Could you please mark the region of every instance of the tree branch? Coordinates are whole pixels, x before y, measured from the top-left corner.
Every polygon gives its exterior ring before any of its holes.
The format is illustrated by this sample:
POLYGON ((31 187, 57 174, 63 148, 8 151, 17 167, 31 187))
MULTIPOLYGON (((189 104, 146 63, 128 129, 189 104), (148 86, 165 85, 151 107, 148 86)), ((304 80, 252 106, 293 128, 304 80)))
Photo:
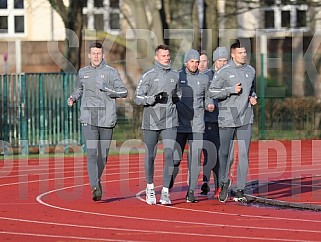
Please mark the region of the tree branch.
POLYGON ((61 17, 64 23, 67 23, 68 19, 68 12, 67 8, 64 4, 63 0, 48 0, 51 5, 56 12, 57 10, 57 12, 61 17))

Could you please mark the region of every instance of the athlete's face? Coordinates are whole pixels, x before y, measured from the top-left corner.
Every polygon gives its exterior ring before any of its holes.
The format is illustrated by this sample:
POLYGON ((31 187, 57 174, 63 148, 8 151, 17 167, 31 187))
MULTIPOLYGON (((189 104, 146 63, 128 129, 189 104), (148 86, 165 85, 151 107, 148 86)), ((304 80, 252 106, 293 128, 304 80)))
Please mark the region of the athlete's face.
POLYGON ((246 63, 246 59, 247 55, 246 50, 244 47, 240 47, 242 48, 238 48, 232 49, 231 56, 234 62, 238 65, 242 65, 246 63))
POLYGON ((154 58, 157 61, 161 64, 164 65, 169 65, 170 63, 170 54, 169 50, 167 50, 159 49, 156 54, 154 58))
POLYGON ((192 73, 195 73, 198 69, 199 63, 200 61, 196 59, 193 59, 189 60, 189 61, 185 63, 186 68, 192 73))
POLYGON ((208 59, 207 55, 203 54, 204 55, 200 55, 200 59, 198 69, 202 72, 206 71, 208 67, 209 62, 208 59))
POLYGON ((90 53, 88 55, 89 59, 90 57, 90 62, 93 67, 95 67, 99 66, 102 61, 104 57, 103 50, 102 48, 97 48, 95 47, 90 49, 90 53))
POLYGON ((221 59, 217 59, 214 64, 214 67, 215 71, 219 70, 221 68, 226 64, 228 60, 225 58, 219 58, 221 59))

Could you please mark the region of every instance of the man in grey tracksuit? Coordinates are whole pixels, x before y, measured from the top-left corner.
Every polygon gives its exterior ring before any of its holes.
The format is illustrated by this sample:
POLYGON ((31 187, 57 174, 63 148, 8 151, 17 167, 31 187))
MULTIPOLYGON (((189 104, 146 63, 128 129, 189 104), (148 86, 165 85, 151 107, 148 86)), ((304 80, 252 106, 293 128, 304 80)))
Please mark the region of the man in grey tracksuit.
POLYGON ((144 142, 146 146, 145 171, 147 185, 146 190, 146 202, 149 204, 156 204, 156 200, 153 177, 154 177, 154 164, 159 136, 161 135, 163 139, 165 163, 163 174, 163 187, 160 199, 160 203, 166 205, 171 204, 169 193, 169 186, 171 179, 174 165, 173 160, 173 156, 178 123, 176 104, 179 100, 181 96, 181 90, 178 81, 178 75, 177 71, 172 70, 171 67, 169 47, 165 45, 159 45, 155 50, 155 63, 153 67, 142 75, 136 90, 134 101, 138 105, 144 105, 142 125, 144 142))
POLYGON ((101 181, 101 176, 104 170, 112 137, 113 129, 116 124, 116 98, 125 98, 127 95, 127 91, 120 76, 116 70, 107 64, 104 59, 103 47, 100 43, 95 42, 90 45, 88 57, 90 58, 90 65, 79 70, 76 88, 69 97, 68 104, 70 106, 81 98, 80 117, 81 122, 87 149, 87 167, 90 185, 92 190, 93 200, 97 201, 101 200, 102 194, 101 181))
MULTIPOLYGON (((220 190, 219 185, 219 169, 218 152, 220 145, 219 137, 218 118, 219 111, 217 99, 213 99, 215 107, 213 112, 205 111, 204 120, 205 118, 205 129, 204 138, 207 142, 204 143, 204 153, 203 176, 203 183, 201 187, 201 194, 206 196, 210 189, 209 182, 210 180, 211 172, 213 172, 215 188, 214 197, 218 197, 218 195, 220 190), (206 147, 208 143, 210 146, 213 142, 216 149, 211 149, 206 147)), ((226 47, 217 47, 213 52, 213 64, 212 68, 208 69, 208 64, 209 62, 207 54, 205 51, 201 51, 200 56, 200 64, 198 68, 200 72, 205 74, 209 76, 210 81, 212 81, 215 72, 216 72, 227 63, 228 59, 228 52, 226 47)))
POLYGON ((209 89, 209 96, 219 99, 219 123, 220 147, 219 151, 221 186, 221 190, 219 196, 219 201, 224 202, 228 199, 228 193, 229 181, 228 177, 230 166, 228 159, 230 148, 235 133, 238 141, 239 151, 239 160, 237 178, 237 189, 234 201, 247 202, 244 192, 248 170, 248 165, 249 161, 248 157, 251 138, 253 119, 253 110, 252 106, 256 104, 256 95, 254 91, 255 83, 255 69, 246 63, 246 49, 241 45, 240 41, 236 41, 231 47, 231 60, 215 74, 209 89))
POLYGON ((177 107, 179 122, 178 131, 176 140, 179 145, 179 149, 178 153, 181 155, 179 160, 175 160, 175 164, 173 178, 173 182, 178 173, 178 169, 187 141, 189 146, 188 159, 188 169, 189 173, 188 184, 189 186, 186 197, 186 201, 194 203, 198 201, 197 200, 194 195, 194 190, 196 189, 200 170, 200 157, 203 146, 203 135, 205 127, 204 116, 204 110, 207 109, 209 104, 213 104, 213 100, 209 98, 205 100, 206 93, 209 86, 209 80, 208 76, 199 72, 198 68, 200 57, 198 51, 191 49, 185 54, 184 60, 185 66, 179 72, 179 81, 183 91, 181 100, 177 103, 177 107))

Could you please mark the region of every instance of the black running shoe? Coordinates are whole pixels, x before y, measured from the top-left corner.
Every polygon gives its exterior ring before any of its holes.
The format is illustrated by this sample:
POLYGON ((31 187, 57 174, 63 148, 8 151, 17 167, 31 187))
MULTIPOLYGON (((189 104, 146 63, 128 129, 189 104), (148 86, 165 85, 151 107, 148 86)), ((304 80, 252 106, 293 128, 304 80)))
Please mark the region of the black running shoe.
POLYGON ((201 193, 199 194, 203 195, 207 195, 210 190, 210 188, 208 184, 209 183, 204 182, 201 187, 201 193))
POLYGON ((244 194, 244 190, 239 190, 241 189, 237 190, 235 196, 233 200, 234 201, 245 203, 247 203, 247 199, 244 194))
POLYGON ((225 203, 228 198, 228 191, 230 184, 230 182, 229 179, 227 183, 223 183, 221 187, 221 190, 219 194, 218 199, 219 201, 225 203))
POLYGON ((95 201, 100 201, 102 197, 102 194, 100 189, 99 186, 95 186, 97 187, 93 187, 92 190, 93 198, 91 198, 95 201))
POLYGON ((194 191, 193 190, 189 190, 187 193, 186 198, 186 202, 193 203, 197 203, 198 201, 195 197, 194 195, 194 191))

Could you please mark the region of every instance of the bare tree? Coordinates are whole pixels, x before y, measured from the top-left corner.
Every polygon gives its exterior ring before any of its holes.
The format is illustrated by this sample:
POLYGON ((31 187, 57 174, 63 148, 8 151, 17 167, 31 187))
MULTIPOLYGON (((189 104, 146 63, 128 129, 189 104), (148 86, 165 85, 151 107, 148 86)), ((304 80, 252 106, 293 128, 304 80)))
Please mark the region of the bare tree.
POLYGON ((202 34, 202 47, 207 51, 209 59, 211 60, 212 58, 212 51, 218 46, 219 30, 219 21, 217 5, 218 4, 218 0, 204 0, 204 21, 203 26, 204 30, 202 34))
POLYGON ((86 0, 80 0, 82 1, 74 0, 70 0, 68 7, 63 0, 48 0, 52 7, 61 17, 66 29, 66 36, 65 43, 66 41, 65 49, 65 54, 66 60, 63 65, 61 69, 66 72, 75 72, 79 69, 80 65, 80 56, 82 44, 83 17, 83 13, 82 12, 86 2, 86 0))
POLYGON ((175 68, 180 68, 182 64, 182 59, 184 54, 188 49, 192 48, 199 48, 199 26, 198 19, 195 14, 197 14, 197 0, 175 0, 177 1, 164 0, 166 18, 169 29, 169 32, 167 32, 165 38, 169 38, 169 44, 170 44, 175 61, 173 64, 175 68))

